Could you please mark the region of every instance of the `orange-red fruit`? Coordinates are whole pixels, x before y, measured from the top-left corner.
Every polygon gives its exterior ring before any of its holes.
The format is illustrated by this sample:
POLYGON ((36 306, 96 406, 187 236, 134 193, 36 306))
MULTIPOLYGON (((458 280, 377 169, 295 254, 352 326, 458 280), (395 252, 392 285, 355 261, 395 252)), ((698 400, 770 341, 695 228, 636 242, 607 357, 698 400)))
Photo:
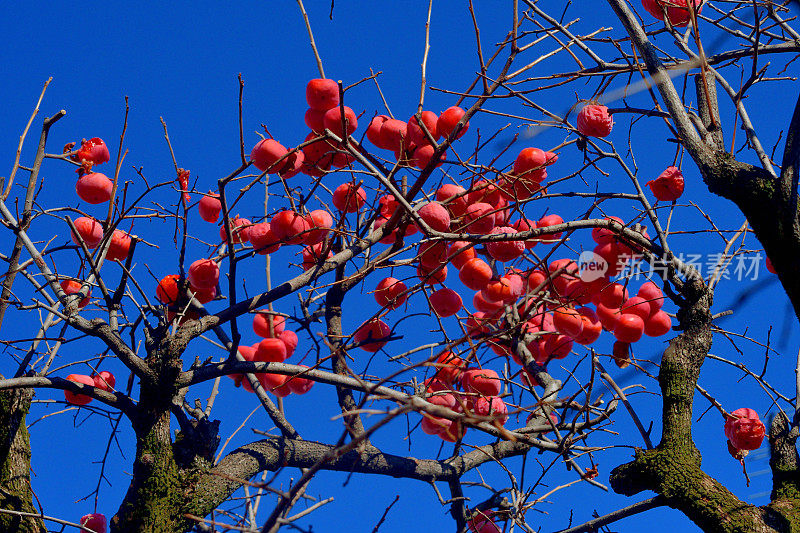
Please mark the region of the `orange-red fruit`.
MULTIPOLYGON (((486 250, 489 255, 498 261, 505 262, 511 261, 517 258, 523 254, 525 250, 525 243, 520 240, 508 240, 506 241, 492 241, 486 243, 486 250)), ((490 234, 507 234, 512 235, 518 232, 510 227, 496 227, 491 230, 490 234)))
POLYGON ((738 450, 754 450, 760 447, 766 432, 765 426, 760 420, 757 413, 753 409, 747 408, 741 408, 734 411, 726 418, 724 426, 725 435, 729 439, 732 446, 738 450))
POLYGON ((494 396, 488 397, 480 397, 474 402, 473 409, 474 413, 480 416, 494 416, 501 425, 505 425, 508 419, 508 410, 506 405, 501 398, 494 396))
POLYGON ((349 106, 344 106, 344 116, 346 123, 346 130, 342 129, 342 119, 341 106, 337 106, 326 111, 323 117, 323 122, 325 127, 341 138, 351 135, 357 128, 358 124, 355 112, 349 106), (345 136, 344 131, 347 131, 345 136))
POLYGON ((286 318, 280 315, 276 315, 265 312, 259 312, 254 315, 252 324, 254 333, 260 337, 269 338, 279 336, 285 329, 286 318), (270 317, 272 321, 272 335, 270 332, 270 317))
MULTIPOLYGON (((420 125, 415 114, 407 121, 407 135, 410 142, 419 146, 431 144, 427 136, 420 125)), ((440 135, 437 128, 438 117, 431 111, 422 111, 420 115, 422 122, 434 140, 439 139, 440 135)))
POLYGON ((334 190, 332 198, 332 202, 336 208, 347 213, 355 213, 363 206, 366 200, 366 193, 363 188, 353 183, 343 183, 334 190))
POLYGON ((503 301, 497 301, 487 296, 485 290, 477 291, 473 297, 473 306, 479 311, 492 315, 496 315, 503 310, 504 306, 503 301))
POLYGON ((190 289, 199 303, 205 304, 213 300, 216 296, 216 287, 202 288, 195 287, 190 285, 190 289))
POLYGON ((216 223, 219 217, 221 210, 221 203, 219 199, 219 195, 209 191, 208 195, 204 195, 199 202, 198 207, 198 211, 200 216, 205 222, 216 223))
MULTIPOLYGON (((537 222, 537 226, 539 229, 564 223, 563 219, 558 214, 552 214, 543 217, 537 222)), ((539 240, 541 243, 553 243, 557 242, 561 239, 562 233, 553 233, 555 234, 542 235, 539 240)))
MULTIPOLYGON (((250 240, 250 229, 253 225, 249 219, 237 216, 230 220, 230 229, 232 240, 234 244, 241 244, 250 240)), ((220 228, 220 238, 223 242, 227 242, 227 236, 224 224, 220 228)))
POLYGON ((290 244, 298 244, 304 241, 304 233, 309 229, 309 224, 305 217, 294 211, 290 210, 282 210, 275 214, 270 221, 270 227, 273 233, 283 242, 290 244))
POLYGON ((92 513, 83 516, 79 522, 81 526, 83 526, 80 533, 88 533, 90 529, 95 533, 106 533, 107 529, 107 521, 105 515, 98 513, 92 513))
POLYGON ((596 306, 596 314, 602 325, 603 329, 610 331, 614 331, 615 328, 620 317, 622 316, 618 308, 610 308, 599 302, 596 306))
POLYGON ((522 296, 524 289, 524 282, 520 276, 512 272, 497 279, 490 280, 482 291, 489 300, 496 302, 501 302, 507 304, 513 303, 517 299, 522 296))
POLYGON ((598 137, 604 137, 610 134, 613 124, 613 120, 605 105, 587 104, 579 112, 577 118, 577 128, 580 133, 585 136, 598 137))
MULTIPOLYGON (((330 168, 333 161, 335 150, 334 146, 324 139, 320 139, 309 144, 303 147, 303 161, 302 172, 308 175, 316 177, 324 175, 330 168)), ((305 142, 310 141, 318 136, 312 131, 305 137, 305 142)))
POLYGON ((594 343, 599 337, 602 332, 602 325, 595 311, 588 307, 582 307, 577 310, 581 317, 583 326, 580 334, 574 337, 574 341, 582 345, 588 345, 594 343))
POLYGON ((624 302, 628 299, 628 293, 625 287, 617 283, 611 283, 602 289, 599 296, 600 303, 609 308, 619 309, 624 302))
POLYGON ((623 314, 634 314, 645 320, 650 316, 651 309, 649 303, 639 296, 635 296, 626 300, 622 305, 620 309, 623 314))
POLYGON ((633 343, 638 341, 642 336, 644 329, 644 322, 642 318, 636 315, 630 314, 623 314, 620 315, 613 332, 615 337, 619 340, 623 342, 633 343))
POLYGON ((447 278, 447 267, 442 265, 440 270, 437 270, 441 265, 429 266, 419 263, 417 270, 417 276, 424 284, 433 285, 439 283, 443 283, 447 278))
POLYGON ((131 244, 131 238, 128 233, 118 229, 115 229, 112 235, 105 259, 110 261, 117 260, 123 261, 122 260, 126 259, 129 253, 131 244))
POLYGON ((467 241, 456 241, 451 243, 448 249, 448 258, 456 269, 460 270, 466 262, 477 257, 474 247, 471 247, 471 243, 467 241))
POLYGON ((670 166, 658 176, 659 177, 646 183, 646 185, 650 187, 653 194, 657 200, 670 202, 678 199, 683 194, 684 188, 684 178, 682 172, 676 167, 670 166))
POLYGON ((462 375, 461 382, 462 386, 466 392, 471 392, 481 394, 487 396, 499 396, 502 386, 502 382, 496 372, 490 369, 471 369, 466 371, 462 375))
MULTIPOLYGON (((445 138, 449 138, 458 123, 465 114, 465 111, 461 108, 457 106, 452 106, 441 113, 437 122, 437 133, 445 138)), ((456 135, 455 139, 462 137, 467 131, 469 127, 469 122, 466 122, 456 135)))
MULTIPOLYGON (((77 232, 86 244, 87 248, 92 249, 96 247, 102 239, 103 235, 103 229, 100 223, 95 219, 87 217, 78 217, 73 222, 74 225, 77 232)), ((78 244, 78 240, 76 235, 72 232, 71 236, 74 243, 78 244)))
POLYGON ((98 374, 94 374, 92 377, 95 387, 110 392, 114 387, 116 382, 115 377, 111 372, 107 371, 102 371, 98 374))
POLYGON ((463 264, 459 274, 459 278, 464 285, 473 290, 482 290, 488 284, 492 277, 492 269, 486 262, 478 258, 474 258, 463 264))
POLYGON ((660 310, 664 301, 664 295, 660 288, 654 283, 648 281, 639 288, 637 295, 641 297, 647 301, 650 307, 650 314, 651 316, 660 310))
POLYGON ((196 288, 205 289, 215 287, 219 279, 219 266, 213 259, 199 259, 192 263, 188 270, 187 278, 192 286, 196 288))
POLYGON ((285 330, 279 334, 278 338, 283 342, 286 347, 287 359, 292 356, 299 343, 299 340, 295 332, 290 330, 285 330))
MULTIPOLYGON (((292 393, 300 395, 307 393, 313 386, 315 382, 310 379, 302 377, 299 374, 294 376, 290 376, 286 381, 286 386, 290 389, 292 393)), ((307 365, 297 365, 306 368, 308 368, 307 365)))
POLYGON ((107 146, 101 138, 95 137, 88 140, 83 140, 79 149, 74 158, 77 162, 90 161, 93 165, 97 165, 110 161, 110 154, 107 146))
POLYGON ((547 153, 538 148, 530 147, 522 150, 518 155, 514 163, 513 172, 520 179, 527 182, 541 183, 546 176, 546 171, 544 168, 548 163, 547 153))
POLYGON ((333 225, 333 219, 330 213, 324 210, 315 210, 310 212, 306 219, 311 229, 306 235, 304 239, 304 242, 309 245, 317 244, 325 239, 333 225))
POLYGON ((280 338, 265 338, 259 342, 256 349, 255 360, 259 361, 274 362, 283 362, 288 356, 286 345, 280 338))
MULTIPOLYGON (((423 169, 427 167, 433 157, 435 150, 433 146, 426 143, 425 145, 417 146, 413 152, 412 161, 413 165, 420 169, 423 169)), ((442 152, 439 157, 439 160, 435 167, 441 166, 446 157, 446 152, 442 152)))
MULTIPOLYGON (((302 256, 303 260, 302 267, 304 270, 308 270, 320 263, 322 251, 325 244, 321 242, 313 245, 304 247, 302 251, 302 256)), ((326 260, 331 258, 333 254, 331 250, 328 250, 326 260)))
MULTIPOLYGON (((659 20, 664 21, 665 18, 663 8, 666 8, 667 17, 670 23, 676 27, 684 27, 688 25, 691 19, 687 0, 642 0, 642 5, 646 11, 659 20)), ((692 0, 696 13, 699 13, 702 8, 702 0, 692 0)))
POLYGON ((251 162, 262 172, 266 171, 269 173, 277 173, 287 160, 283 159, 280 165, 276 165, 277 161, 288 154, 288 150, 281 144, 273 139, 261 139, 253 148, 251 152, 251 162))
MULTIPOLYGON (((82 284, 78 280, 66 279, 60 282, 61 287, 67 295, 71 295, 79 292, 82 284)), ((89 290, 86 297, 81 300, 78 305, 79 309, 85 307, 90 301, 91 290, 89 290)))
MULTIPOLYGON (((524 216, 510 226, 518 232, 526 232, 537 228, 537 222, 528 220, 524 216)), ((536 239, 529 239, 523 242, 527 249, 531 249, 536 245, 537 241, 536 239)))
POLYGON ((97 204, 105 202, 110 199, 113 187, 113 183, 106 175, 99 173, 90 173, 84 175, 77 180, 76 185, 76 192, 81 199, 91 204, 97 204))
POLYGON ((466 211, 468 204, 466 190, 461 186, 453 184, 443 184, 436 192, 436 197, 437 201, 442 202, 454 217, 462 217, 466 211))
POLYGON ((465 364, 463 360, 449 351, 445 351, 438 356, 436 362, 437 370, 434 379, 446 385, 452 386, 460 377, 465 364))
POLYGON ((667 334, 672 329, 671 317, 661 310, 658 311, 644 320, 644 332, 647 336, 656 337, 667 334))
POLYGON ((306 112, 304 116, 304 121, 311 130, 316 133, 321 133, 325 129, 323 118, 325 111, 309 108, 306 112))
POLYGON ((378 305, 391 309, 395 309, 402 305, 406 300, 407 296, 406 292, 407 288, 405 284, 397 279, 392 277, 387 277, 380 281, 375 289, 374 296, 378 305))
MULTIPOLYGON (((86 405, 92 401, 91 397, 86 395, 74 393, 64 389, 64 393, 66 401, 71 404, 81 406, 86 405)), ((69 374, 66 379, 73 382, 94 387, 96 382, 88 375, 74 374, 69 374)))
POLYGON ((280 374, 264 373, 257 376, 262 387, 273 394, 278 397, 285 397, 292 393, 290 388, 287 384, 288 377, 280 374))
POLYGON ((381 144, 387 149, 394 151, 398 151, 404 146, 408 147, 409 143, 407 139, 407 123, 396 119, 388 119, 381 124, 380 134, 381 144))
POLYGON ((166 305, 176 305, 178 298, 178 288, 179 275, 175 274, 173 275, 168 275, 161 279, 156 290, 156 296, 159 301, 166 305))
POLYGON ((431 307, 436 314, 440 317, 449 317, 457 313, 462 308, 462 299, 454 290, 447 288, 442 288, 431 294, 429 298, 431 307))
POLYGON ((325 111, 339 105, 340 100, 338 84, 335 80, 327 79, 313 79, 308 82, 306 89, 306 99, 310 108, 325 111))
MULTIPOLYGON (((592 229, 592 239, 598 244, 616 243, 616 238, 615 233, 610 229, 602 227, 597 227, 592 229)), ((604 220, 615 220, 624 226, 624 221, 620 218, 615 216, 604 217, 604 220)))
POLYGON ((580 335, 583 329, 583 321, 580 313, 574 309, 562 306, 553 310, 553 319, 556 329, 574 339, 580 335))
POLYGON ((389 326, 380 319, 374 318, 364 323, 358 328, 354 334, 354 341, 359 345, 358 347, 368 352, 377 352, 386 344, 387 340, 391 333, 389 326))
POLYGON ((367 129, 366 134, 367 137, 370 142, 379 148, 386 149, 390 149, 384 145, 383 139, 380 134, 382 124, 391 118, 385 115, 376 115, 371 121, 367 129))
POLYGON ((265 222, 251 226, 249 234, 249 240, 257 254, 264 255, 271 253, 279 249, 281 245, 279 237, 272 231, 270 223, 265 222))
POLYGON ((418 211, 420 218, 429 226, 434 230, 441 232, 445 232, 449 231, 450 223, 450 215, 446 208, 441 204, 437 202, 429 202, 421 207, 418 211))
POLYGON ((472 233, 483 234, 487 234, 495 227, 494 207, 488 203, 480 202, 469 204, 464 215, 465 222, 467 222, 465 229, 472 233))

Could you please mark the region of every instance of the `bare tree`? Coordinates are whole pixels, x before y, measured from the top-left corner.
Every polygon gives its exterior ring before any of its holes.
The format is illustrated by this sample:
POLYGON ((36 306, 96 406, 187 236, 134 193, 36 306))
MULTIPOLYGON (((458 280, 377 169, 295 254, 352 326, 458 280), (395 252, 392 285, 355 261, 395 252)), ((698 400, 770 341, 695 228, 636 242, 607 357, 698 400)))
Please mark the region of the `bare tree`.
MULTIPOLYGON (((111 531, 278 531, 330 502, 306 493, 318 471, 417 479, 448 508, 456 531, 538 531, 533 508, 578 483, 608 490, 598 467, 607 448, 604 434, 618 417, 631 418, 636 433, 620 433, 614 446, 636 447, 633 459, 610 470, 610 489, 626 497, 653 490, 653 499, 620 500, 621 510, 561 532, 593 531, 628 516, 666 505, 684 514, 704 531, 747 532, 793 531, 799 528, 798 397, 773 385, 741 361, 724 360, 757 382, 774 403, 768 431, 773 488, 768 506, 749 505, 704 471, 692 434, 694 401, 703 402, 730 425, 741 421, 698 382, 715 335, 763 344, 717 323, 728 311, 712 310, 713 295, 729 265, 755 251, 746 238, 756 236, 800 318, 800 225, 796 185, 800 157, 800 100, 786 126, 786 133, 771 150, 760 141, 757 116, 771 104, 748 96, 768 83, 796 95, 790 74, 800 43, 790 1, 715 1, 625 2, 505 2, 495 10, 511 24, 489 49, 471 0, 466 3, 474 24, 477 75, 468 87, 428 87, 427 73, 432 1, 428 5, 418 111, 410 120, 393 116, 380 88, 380 72, 351 83, 327 81, 306 8, 298 1, 322 80, 309 85, 308 137, 287 150, 266 129, 248 159, 242 78, 239 93, 240 150, 212 192, 196 184, 165 133, 176 177, 159 182, 137 167, 125 167, 127 108, 109 176, 98 177, 109 153, 95 138, 53 151, 47 137, 65 111, 45 117, 32 163, 19 156, 32 135, 47 84, 21 137, 14 166, 0 184, 5 269, 0 310, 7 356, 0 382, 0 530, 36 532, 71 521, 50 517, 35 498, 30 473, 31 448, 26 425, 36 388, 62 389, 71 408, 91 409, 133 429, 137 441, 128 491, 110 522, 111 531), (720 227, 688 198, 666 200, 646 181, 665 170, 637 167, 637 127, 662 128, 658 147, 675 166, 698 170, 709 191, 734 203, 745 219, 739 228, 720 227), (213 408, 219 395, 256 399, 277 430, 229 451, 213 408), (283 408, 283 397, 312 387, 341 415, 337 434, 302 436, 283 408), (620 365, 663 401, 658 444, 640 419, 637 402, 603 365, 620 365), (446 458, 382 449, 373 440, 401 416, 417 439, 443 439, 446 458), (77 170, 81 200, 64 195, 62 205, 41 205, 44 164, 77 170), (681 258, 684 234, 716 234, 715 264, 705 275, 681 258), (666 334, 651 318, 657 314, 676 330, 657 362, 638 359, 629 350, 640 336, 666 334), (579 241, 591 232, 606 275, 585 278, 579 241), (80 362, 62 355, 61 347, 77 338, 90 343, 99 355, 80 362), (158 250, 158 263, 176 265, 171 275, 158 280, 156 264, 137 265, 143 249, 173 243, 158 250), (142 218, 167 220, 174 232, 149 237, 135 232, 142 218), (430 91, 446 94, 455 107, 437 116, 425 108, 430 91), (619 340, 611 355, 592 348, 601 325, 619 340), (626 176, 628 190, 603 190, 592 176, 626 176), (590 13, 601 8, 612 11, 621 26, 598 28, 590 13), (544 130, 560 132, 563 142, 530 152, 544 130), (483 464, 504 476, 476 483, 467 476, 483 464), (555 200, 574 206, 566 217, 540 217, 555 200), (544 484, 556 468, 569 471, 573 481, 555 487, 544 484), (355 88, 375 87, 374 106, 350 98, 355 88), (408 331, 404 322, 414 313, 425 317, 429 332, 408 331), (302 251, 302 272, 284 267, 288 250, 302 251), (658 283, 629 298, 642 272, 658 283), (508 458, 540 453, 519 472, 508 458), (244 200, 264 198, 261 212, 244 212, 244 200), (274 482, 288 471, 300 476, 287 488, 274 482), (101 373, 108 366, 126 369, 126 380, 101 373), (251 347, 241 341, 251 328, 263 339, 251 347), (206 400, 191 401, 200 386, 213 384, 206 400), (361 327, 349 328, 350 317, 368 315, 361 327), (637 215, 613 219, 621 204, 637 215), (633 334, 618 324, 632 315, 633 334), (673 315, 659 311, 665 294, 673 315), (783 144, 780 165, 773 154, 783 144)), ((729 433, 733 465, 747 450, 729 433)))

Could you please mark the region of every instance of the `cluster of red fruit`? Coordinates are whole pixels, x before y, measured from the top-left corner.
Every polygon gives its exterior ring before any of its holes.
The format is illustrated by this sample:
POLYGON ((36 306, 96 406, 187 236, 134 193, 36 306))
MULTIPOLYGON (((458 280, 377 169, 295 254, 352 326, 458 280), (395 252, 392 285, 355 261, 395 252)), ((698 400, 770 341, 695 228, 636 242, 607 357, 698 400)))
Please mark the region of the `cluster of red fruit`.
MULTIPOLYGON (((68 375, 66 379, 73 382, 94 387, 108 392, 112 392, 115 385, 115 377, 110 371, 101 371, 100 373, 91 375, 73 374, 68 375)), ((83 406, 89 404, 93 398, 83 394, 74 393, 64 389, 65 400, 69 403, 74 405, 83 406)))
POLYGON ((181 320, 189 318, 193 319, 199 316, 196 311, 188 308, 190 294, 201 304, 205 304, 213 300, 217 293, 216 289, 220 274, 219 265, 212 259, 200 259, 193 262, 188 270, 186 280, 188 284, 189 295, 185 290, 187 286, 181 286, 181 279, 179 274, 168 275, 161 279, 156 289, 156 296, 159 301, 168 307, 167 317, 170 322, 176 317, 177 313, 183 313, 181 320))
MULTIPOLYGON (((256 362, 283 362, 292 356, 298 345, 298 338, 295 332, 286 328, 286 320, 284 316, 266 312, 259 312, 254 317, 252 325, 255 334, 262 337, 261 341, 250 346, 239 346, 238 350, 240 355, 247 361, 256 362)), ((314 381, 297 375, 291 376, 269 373, 256 373, 256 377, 263 388, 279 397, 285 397, 292 393, 303 395, 314 386, 314 381)), ((230 374, 236 386, 241 386, 249 392, 253 392, 250 383, 243 374, 230 374)))
MULTIPOLYGON (((672 26, 679 27, 685 27, 690 23, 691 17, 689 5, 687 0, 642 0, 642 5, 646 11, 659 20, 664 21, 666 12, 666 18, 672 26)), ((696 15, 701 11, 703 0, 691 0, 696 15)))

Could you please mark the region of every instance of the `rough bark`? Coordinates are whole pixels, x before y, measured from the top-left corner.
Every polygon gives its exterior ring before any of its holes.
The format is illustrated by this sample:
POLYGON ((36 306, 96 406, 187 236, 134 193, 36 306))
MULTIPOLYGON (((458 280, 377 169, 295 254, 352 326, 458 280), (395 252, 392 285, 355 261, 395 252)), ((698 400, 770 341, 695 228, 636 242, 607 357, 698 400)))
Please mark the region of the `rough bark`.
MULTIPOLYGON (((26 425, 26 417, 34 394, 32 389, 0 390, 0 508, 28 513, 38 513, 33 504, 33 496, 30 483, 30 466, 31 454, 29 434, 26 425)), ((0 514, 0 531, 28 533, 43 533, 45 529, 43 521, 38 519, 7 514, 0 514)))

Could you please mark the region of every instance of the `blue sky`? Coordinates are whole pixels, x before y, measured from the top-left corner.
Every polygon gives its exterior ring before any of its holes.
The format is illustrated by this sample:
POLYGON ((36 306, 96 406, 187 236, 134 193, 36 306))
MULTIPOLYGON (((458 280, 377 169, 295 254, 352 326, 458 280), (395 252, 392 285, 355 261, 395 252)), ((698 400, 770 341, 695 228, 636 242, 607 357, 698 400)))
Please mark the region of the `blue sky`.
MULTIPOLYGON (((99 135, 107 141, 115 158, 127 95, 131 107, 125 146, 129 150, 122 173, 134 192, 143 188, 133 166, 153 182, 173 179, 174 173, 159 118, 166 121, 179 166, 190 169, 199 190, 206 190, 238 166, 237 74, 244 76, 244 132, 248 152, 262 123, 286 146, 295 146, 306 136, 304 85, 318 74, 300 13, 294 1, 233 3, 177 2, 146 6, 112 2, 63 11, 20 2, 0 7, 0 32, 5 38, 0 70, 7 74, 0 88, 0 175, 7 175, 18 139, 47 77, 53 78, 22 155, 30 163, 42 118, 65 108, 67 115, 52 129, 48 152, 57 153, 65 143, 99 135)), ((426 2, 365 2, 339 1, 330 20, 328 2, 310 2, 307 7, 327 76, 348 85, 381 70, 380 87, 394 114, 404 120, 415 111, 419 96, 426 2)), ((77 502, 95 488, 112 425, 105 417, 72 410, 37 422, 32 428, 34 487, 46 514, 74 520, 93 509, 93 501, 77 502)), ((397 493, 400 497, 380 531, 451 529, 447 507, 440 505, 432 488, 418 482, 322 472, 311 486, 310 495, 336 498, 300 523, 321 532, 341 530, 343 519, 353 531, 370 531, 397 493)), ((725 310, 751 288, 758 291, 719 325, 765 344, 769 330, 772 349, 766 379, 791 398, 797 329, 781 287, 769 278, 762 265, 757 281, 723 280, 716 294, 714 312, 725 310)), ((465 6, 447 2, 433 5, 428 86, 459 91, 466 89, 478 70, 471 19, 465 6)), ((708 194, 693 163, 685 159, 686 193, 672 220, 672 247, 687 254, 721 253, 725 242, 712 233, 679 233, 684 230, 709 229, 705 214, 723 229, 738 229, 743 219, 730 203, 708 194)), ((706 469, 748 502, 766 504, 770 482, 763 448, 747 461, 753 484, 746 487, 738 464, 726 454, 720 415, 709 411, 694 428, 706 469)), ((561 490, 530 511, 530 525, 552 531, 589 519, 593 510, 603 514, 651 495, 623 498, 583 485, 561 490)), ((624 156, 629 126, 640 180, 647 181, 673 162, 674 145, 663 141, 668 132, 656 118, 632 121, 629 114, 617 118, 615 143, 624 156)), ((729 365, 708 361, 700 381, 729 411, 747 405, 765 415, 771 403, 758 386, 729 365)), ((288 398, 285 409, 305 438, 324 441, 339 437, 333 391, 318 386, 303 398, 288 398)), ((788 84, 755 89, 748 103, 764 145, 771 149, 789 118, 795 95, 788 84)), ((161 247, 144 250, 137 268, 142 281, 155 286, 144 265, 158 278, 178 269, 171 222, 136 220, 133 230, 161 247)), ((132 434, 123 421, 117 442, 111 444, 97 509, 111 516, 124 493, 133 452, 132 434)), ((392 453, 447 457, 452 448, 439 449, 439 440, 415 430, 408 443, 405 420, 397 420, 377 434, 374 442, 392 453)), ((72 167, 46 162, 38 203, 46 208, 75 203, 72 167)), ((223 441, 258 404, 226 379, 216 409, 223 441)), ((693 526, 676 510, 658 509, 613 525, 614 531, 694 531, 693 526)), ((511 13, 507 2, 476 5, 485 57, 504 36, 511 13)), ((595 190, 632 192, 632 184, 617 172, 607 176, 590 169, 557 187, 558 192, 595 190)), ((713 354, 762 369, 765 347, 733 336, 741 354, 723 335, 716 335, 713 354)), ((380 278, 372 277, 345 301, 345 326, 352 328, 378 310, 369 293, 380 278)), ((511 121, 501 140, 522 129, 519 121, 481 113, 461 142, 464 151, 511 121)), ((348 104, 363 116, 357 135, 362 134, 372 114, 384 112, 374 84, 369 81, 347 93, 348 104)), ((537 96, 537 101, 559 113, 596 90, 596 82, 579 83, 537 96)), ((575 27, 587 32, 601 25, 621 31, 605 2, 588 9, 571 7, 567 18, 583 17, 575 27)), ((566 218, 581 216, 588 206, 572 198, 557 198, 525 208, 532 218, 554 211, 566 218)), ((391 348, 399 352, 434 337, 426 317, 410 317, 403 325, 404 338, 391 348)), ((596 437, 598 443, 643 445, 621 409, 608 429, 630 437, 622 440, 611 433, 596 437)), ((570 138, 563 130, 550 129, 500 156, 508 164, 523 146, 554 147, 570 138)), ((652 421, 657 438, 660 401, 653 393, 631 390, 645 425, 652 421)), ((273 284, 300 273, 295 247, 274 256, 273 284)), ((28 423, 65 408, 60 392, 40 391, 28 423)), ((77 339, 63 346, 56 367, 97 354, 97 345, 77 339)), ((607 482, 609 470, 629 457, 632 449, 624 447, 599 454, 600 481, 607 482)), ((228 449, 257 437, 248 428, 270 429, 266 416, 258 411, 228 445, 228 449)), ((582 162, 580 151, 569 145, 550 175, 573 173, 582 162)), ((456 96, 428 89, 425 108, 438 112, 454 104, 456 96)), ((244 216, 263 216, 263 195, 248 195, 236 208, 244 216)), ((514 100, 494 102, 490 108, 525 117, 540 118, 514 100)), ((567 57, 556 56, 530 73, 537 76, 572 67, 567 57)), ((11 313, 4 324, 2 339, 30 325, 23 313, 11 313)), ((559 464, 537 496, 575 478, 559 464)), ((636 346, 637 357, 656 359, 664 339, 649 339, 636 346)), ((245 269, 249 294, 263 286, 263 262, 245 269)), ((653 380, 610 369, 624 384, 645 383, 649 391, 658 390, 653 380)), ((184 360, 221 355, 211 345, 198 342, 184 360)), ((638 213, 629 205, 616 201, 608 213, 630 218, 638 213)), ((217 229, 195 218, 196 233, 210 241, 217 229)), ((580 358, 574 355, 553 373, 565 380, 580 358)), ((487 464, 479 473, 503 485, 502 471, 487 464)), ((575 236, 570 245, 576 251, 591 244, 588 233, 575 236)), ((61 254, 59 267, 66 271, 78 267, 72 255, 61 254)), ((207 256, 208 247, 191 241, 189 257, 207 256)), ((606 333, 597 344, 598 352, 609 353, 613 339, 606 333)), ((529 454, 528 477, 536 461, 549 462, 552 456, 529 454)), ((417 310, 418 299, 405 311, 388 316, 391 323, 417 310)), ((53 234, 52 226, 41 224, 34 228, 38 239, 53 234)), ((647 96, 631 95, 630 105, 652 106, 647 96)), ((368 367, 377 373, 393 368, 377 358, 368 367)), ((500 150, 496 141, 481 154, 486 162, 500 150)), ((332 188, 350 177, 333 175, 324 182, 332 188)), ((466 494, 478 503, 488 494, 472 488, 466 494)), ((8 355, 0 365, 4 375, 16 367, 8 355)), ((111 361, 108 365, 124 383, 125 369, 111 361)), ((731 107, 723 97, 729 144, 731 107)), ((750 235, 745 246, 755 254, 761 245, 750 235)), ((367 355, 359 353, 353 366, 365 369, 367 355)), ((189 397, 206 399, 209 387, 201 387, 189 397)), ((552 50, 549 42, 521 60, 552 50)), ((709 405, 697 398, 695 420, 709 405)), ((0 240, 3 254, 11 248, 7 235, 0 240)), ((507 462, 518 474, 522 459, 507 462)), ((270 199, 270 211, 287 203, 270 199)), ((295 299, 276 306, 291 311, 295 299)), ((66 225, 56 225, 63 244, 66 225)), ((300 353, 312 343, 301 337, 300 353)), ((586 361, 575 372, 585 378, 586 361)), ((165 192, 155 200, 174 202, 165 192)), ((473 434, 472 444, 489 441, 473 434)), ((242 342, 257 341, 251 332, 242 342)), ((668 211, 658 211, 664 224, 668 211)), ((456 280, 452 287, 466 293, 456 280)))

